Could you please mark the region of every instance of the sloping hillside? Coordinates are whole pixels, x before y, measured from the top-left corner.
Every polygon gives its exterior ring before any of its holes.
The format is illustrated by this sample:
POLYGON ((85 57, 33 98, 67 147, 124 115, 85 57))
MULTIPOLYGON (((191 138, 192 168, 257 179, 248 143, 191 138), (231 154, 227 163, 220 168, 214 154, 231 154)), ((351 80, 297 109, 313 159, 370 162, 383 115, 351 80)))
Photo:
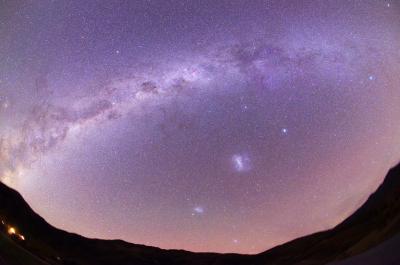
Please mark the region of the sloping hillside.
POLYGON ((384 182, 360 209, 338 226, 327 231, 300 238, 257 255, 220 254, 210 253, 195 253, 177 250, 162 250, 158 248, 128 243, 120 240, 105 240, 89 239, 54 228, 34 212, 17 192, 0 183, 0 216, 7 224, 15 226, 26 239, 20 247, 20 242, 10 241, 5 232, 1 235, 0 256, 12 265, 24 264, 41 265, 45 262, 49 264, 110 265, 122 265, 126 264, 145 265, 218 265, 297 264, 326 264, 330 262, 342 260, 362 253, 376 246, 400 232, 400 165, 391 170, 386 177, 384 182), (27 256, 36 258, 20 263, 12 260, 14 256, 8 254, 17 250, 27 256))
POLYGON ((335 260, 339 260, 359 254, 395 235, 400 232, 400 164, 398 166, 390 170, 382 184, 374 194, 372 194, 364 205, 352 215, 336 227, 330 230, 301 238, 272 249, 260 254, 259 257, 265 261, 271 261, 275 264, 324 264, 335 260))
POLYGON ((24 249, 11 239, 4 234, 0 234, 0 265, 19 265, 23 264, 36 265, 46 265, 46 263, 40 260, 36 257, 24 249))

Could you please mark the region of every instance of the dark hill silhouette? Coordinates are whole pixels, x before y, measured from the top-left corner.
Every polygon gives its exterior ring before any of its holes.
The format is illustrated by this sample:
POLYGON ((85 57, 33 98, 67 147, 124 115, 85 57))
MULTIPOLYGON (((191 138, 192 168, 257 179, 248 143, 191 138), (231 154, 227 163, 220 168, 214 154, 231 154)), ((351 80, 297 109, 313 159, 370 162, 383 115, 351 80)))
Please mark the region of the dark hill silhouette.
MULTIPOLYGON (((399 235, 400 229, 400 165, 390 170, 382 184, 378 189, 359 210, 333 229, 297 239, 259 254, 255 255, 224 254, 210 253, 196 253, 180 250, 163 250, 158 248, 128 243, 121 240, 109 240, 89 239, 76 234, 65 232, 54 227, 49 224, 32 210, 19 193, 0 183, 0 219, 4 220, 6 224, 14 226, 27 239, 24 241, 16 239, 12 240, 4 229, 0 236, 0 264, 11 265, 75 264, 80 265, 123 265, 127 264, 142 265, 254 265, 269 264, 273 265, 298 264, 304 265, 319 264, 325 264, 342 260, 361 254, 377 246, 391 238, 399 235)), ((369 265, 367 260, 364 264, 369 265)))

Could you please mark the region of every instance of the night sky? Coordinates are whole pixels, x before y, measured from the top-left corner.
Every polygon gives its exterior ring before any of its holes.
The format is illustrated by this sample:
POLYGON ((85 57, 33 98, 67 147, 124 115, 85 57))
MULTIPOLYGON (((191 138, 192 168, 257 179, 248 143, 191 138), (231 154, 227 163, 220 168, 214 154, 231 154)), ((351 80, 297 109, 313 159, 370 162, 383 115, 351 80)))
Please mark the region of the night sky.
POLYGON ((381 182, 388 168, 400 160, 400 2, 394 0, 358 1, 335 0, 307 1, 208 0, 202 1, 49 1, 45 0, 27 1, 1 0, 0 5, 0 179, 20 192, 34 209, 54 226, 91 237, 104 238, 120 238, 132 242, 160 247, 202 251, 256 253, 300 236, 332 227, 352 213, 381 182))

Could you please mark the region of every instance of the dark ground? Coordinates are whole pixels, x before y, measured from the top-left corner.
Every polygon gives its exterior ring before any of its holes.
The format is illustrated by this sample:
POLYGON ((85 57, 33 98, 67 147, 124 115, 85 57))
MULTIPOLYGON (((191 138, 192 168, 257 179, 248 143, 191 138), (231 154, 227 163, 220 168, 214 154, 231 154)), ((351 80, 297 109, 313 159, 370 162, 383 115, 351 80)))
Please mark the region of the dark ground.
POLYGON ((99 240, 85 238, 79 235, 68 233, 53 227, 35 213, 17 192, 0 183, 0 217, 18 228, 28 239, 22 243, 10 240, 5 233, 0 234, 0 255, 11 265, 41 265, 45 264, 60 265, 266 265, 318 265, 322 264, 341 265, 400 265, 400 165, 391 170, 380 187, 367 201, 364 205, 346 220, 333 229, 300 238, 256 255, 219 254, 215 253, 195 253, 177 250, 164 250, 152 247, 128 243, 120 240, 99 240))
POLYGON ((0 265, 7 265, 3 258, 0 256, 0 265))
POLYGON ((364 253, 345 260, 344 261, 331 263, 329 265, 400 265, 400 235, 397 235, 381 244, 364 253))

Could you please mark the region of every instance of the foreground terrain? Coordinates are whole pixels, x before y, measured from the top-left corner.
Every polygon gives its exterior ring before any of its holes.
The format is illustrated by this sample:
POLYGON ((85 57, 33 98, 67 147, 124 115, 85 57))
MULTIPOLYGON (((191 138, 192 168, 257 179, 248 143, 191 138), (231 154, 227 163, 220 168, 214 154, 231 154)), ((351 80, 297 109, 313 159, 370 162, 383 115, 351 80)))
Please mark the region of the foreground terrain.
POLYGON ((87 265, 123 265, 127 264, 144 265, 243 265, 274 264, 278 265, 293 264, 309 265, 313 264, 354 265, 397 264, 400 258, 399 251, 400 233, 400 165, 390 171, 382 184, 360 209, 339 225, 330 230, 303 237, 256 255, 223 254, 211 253, 195 253, 179 250, 163 250, 158 248, 128 243, 120 240, 108 240, 90 239, 54 228, 32 210, 19 193, 0 183, 0 218, 4 222, 0 236, 0 265, 35 265, 54 264, 87 265), (15 228, 16 234, 8 232, 9 227, 15 228))

